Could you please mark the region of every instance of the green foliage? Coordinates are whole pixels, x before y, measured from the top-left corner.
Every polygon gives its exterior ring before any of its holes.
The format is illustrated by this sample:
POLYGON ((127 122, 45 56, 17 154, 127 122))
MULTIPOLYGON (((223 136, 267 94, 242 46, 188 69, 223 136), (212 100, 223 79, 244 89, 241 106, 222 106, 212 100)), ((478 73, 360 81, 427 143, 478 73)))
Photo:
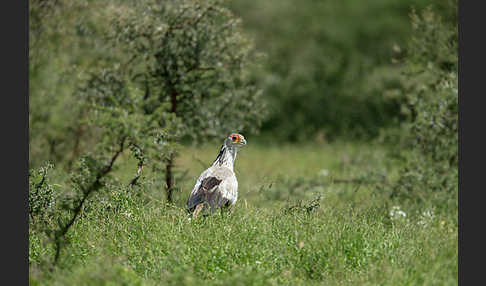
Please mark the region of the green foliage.
MULTIPOLYGON (((105 177, 103 191, 92 193, 75 223, 66 235, 69 244, 65 245, 57 268, 51 274, 40 266, 43 257, 55 254, 49 245, 43 245, 38 232, 30 232, 30 278, 40 285, 132 284, 151 285, 226 285, 230 283, 241 285, 340 285, 344 283, 364 285, 391 285, 424 284, 457 285, 457 216, 453 213, 436 213, 436 209, 415 209, 404 205, 400 209, 406 213, 405 219, 395 219, 391 212, 396 201, 389 200, 387 192, 379 193, 373 183, 341 182, 337 179, 369 178, 369 174, 382 171, 389 180, 400 167, 399 161, 385 160, 386 148, 381 145, 350 143, 331 145, 267 146, 254 143, 239 154, 235 169, 240 183, 239 200, 231 215, 224 218, 216 215, 198 220, 190 220, 183 206, 196 177, 204 166, 195 163, 194 155, 204 162, 211 161, 218 152, 217 144, 184 148, 176 162, 182 168, 189 170, 188 178, 181 183, 185 193, 175 195, 175 205, 165 205, 158 195, 160 186, 153 181, 159 175, 144 171, 140 186, 133 188, 127 185, 136 159, 127 154, 119 159, 119 167, 105 177), (432 213, 423 223, 420 214, 428 210, 432 213)), ((92 177, 91 172, 83 172, 88 177, 92 177)))
POLYGON ((104 2, 89 1, 41 0, 29 0, 29 7, 29 164, 31 168, 40 166, 48 159, 59 167, 65 167, 65 163, 71 164, 82 152, 90 146, 91 133, 80 123, 86 116, 81 105, 74 95, 75 88, 83 78, 83 73, 88 67, 92 68, 110 59, 111 55, 107 50, 102 37, 106 24, 103 20, 104 2))
POLYGON ((136 283, 142 281, 150 285, 226 285, 231 282, 240 285, 271 285, 275 284, 300 285, 318 284, 341 285, 345 276, 347 283, 365 285, 406 285, 406 281, 415 284, 429 284, 454 285, 457 281, 457 254, 455 250, 458 229, 447 222, 444 226, 438 218, 433 219, 427 227, 417 224, 415 220, 390 225, 387 215, 380 210, 372 209, 353 211, 337 208, 325 202, 320 208, 310 214, 298 213, 284 215, 272 209, 240 208, 224 220, 217 216, 195 222, 189 220, 183 211, 136 203, 129 212, 118 215, 95 215, 85 219, 73 229, 72 238, 74 243, 68 250, 71 256, 63 263, 64 269, 59 271, 50 279, 39 279, 50 285, 59 281, 70 281, 70 285, 84 285, 89 282, 120 283, 127 280, 136 283), (128 275, 112 275, 122 268, 128 275), (112 265, 103 271, 99 270, 100 265, 112 265), (439 252, 437 245, 441 245, 439 252))
POLYGON ((264 122, 263 130, 281 138, 294 141, 311 140, 319 137, 331 140, 337 138, 360 138, 364 139, 377 136, 383 128, 395 126, 407 117, 399 111, 402 99, 389 90, 401 88, 399 65, 390 62, 395 50, 404 45, 411 32, 408 15, 411 5, 423 7, 432 1, 389 1, 385 0, 359 1, 352 0, 340 1, 308 1, 275 0, 271 1, 235 1, 233 5, 235 10, 241 13, 248 31, 256 37, 257 47, 265 51, 268 56, 262 67, 255 76, 264 89, 271 111, 269 118, 264 122))
POLYGON ((42 221, 51 215, 54 208, 55 198, 56 193, 54 188, 49 182, 48 175, 49 171, 54 167, 51 163, 46 163, 45 165, 37 169, 29 170, 29 195, 28 199, 29 211, 29 216, 31 220, 36 220, 40 219, 42 221))
POLYGON ((250 80, 248 67, 253 66, 254 54, 252 44, 240 31, 241 21, 218 1, 170 1, 166 2, 154 1, 138 1, 136 4, 114 9, 112 24, 114 28, 110 36, 113 45, 122 49, 125 60, 121 65, 127 67, 128 80, 133 87, 142 91, 139 95, 139 104, 147 114, 173 114, 167 118, 157 118, 160 125, 172 125, 170 142, 182 137, 187 137, 199 143, 232 131, 240 131, 244 129, 255 131, 259 124, 262 110, 259 100, 259 92, 250 80))
POLYGON ((86 85, 81 88, 80 97, 90 104, 90 123, 105 131, 102 138, 116 142, 123 138, 129 138, 132 145, 143 151, 143 157, 154 171, 164 171, 166 179, 167 199, 171 203, 173 187, 173 161, 177 153, 177 143, 184 138, 200 143, 233 131, 248 130, 256 131, 262 116, 262 105, 258 104, 260 96, 255 86, 249 79, 248 68, 254 61, 251 43, 240 31, 240 21, 218 1, 176 1, 162 2, 149 0, 117 6, 113 5, 110 20, 113 27, 107 37, 112 48, 122 55, 112 67, 104 67, 90 76, 86 85))
POLYGON ((221 1, 123 1, 59 1, 30 1, 30 69, 30 164, 35 167, 49 157, 58 167, 46 164, 29 172, 29 277, 31 285, 343 285, 457 285, 457 2, 449 1, 419 13, 411 12, 413 35, 408 46, 403 44, 408 29, 403 16, 410 3, 394 4, 388 1, 301 2, 298 6, 288 1, 233 2, 234 9, 242 13, 257 37, 257 45, 269 55, 261 70, 253 67, 260 59, 242 29, 240 21, 221 1), (263 144, 249 134, 249 146, 239 153, 235 168, 239 183, 239 200, 230 217, 213 216, 191 221, 183 207, 197 176, 216 156, 221 137, 229 131, 255 131, 263 117, 264 100, 257 84, 264 88, 267 102, 275 111, 265 125, 274 144, 263 144), (332 144, 306 145, 283 144, 279 138, 298 140, 321 135, 320 140, 345 135, 364 137, 381 134, 392 138, 396 135, 379 129, 403 121, 391 155, 383 143, 336 141, 332 144), (173 204, 166 204, 159 194, 163 188, 184 191, 174 193, 173 204), (175 180, 176 168, 187 172, 175 180), (393 52, 398 58, 392 65, 388 61, 393 52), (182 141, 195 143, 192 147, 179 145, 182 141), (199 146, 207 140, 211 145, 199 146))
POLYGON ((407 101, 414 116, 411 126, 411 131, 414 137, 414 146, 421 152, 430 156, 433 161, 449 161, 450 165, 457 165, 458 161, 457 145, 458 119, 458 83, 457 79, 458 67, 458 43, 457 22, 446 23, 430 9, 426 9, 420 16, 412 12, 412 23, 415 33, 411 40, 407 60, 406 78, 410 81, 406 93, 407 101))
MULTIPOLYGON (((405 108, 411 116, 410 122, 404 125, 404 134, 409 134, 405 139, 405 150, 410 150, 406 156, 406 165, 395 187, 394 194, 414 201, 425 202, 431 202, 444 208, 457 208, 458 173, 458 44, 457 17, 450 17, 443 20, 432 8, 428 8, 419 13, 412 11, 411 16, 414 33, 410 41, 404 61, 404 79, 407 83, 403 91, 405 99, 405 108)), ((451 0, 449 7, 452 11, 448 15, 457 10, 457 1, 451 0)))
POLYGON ((304 203, 300 200, 297 204, 289 206, 284 209, 284 213, 286 214, 299 212, 303 212, 309 214, 319 208, 320 204, 319 201, 321 200, 321 196, 319 195, 318 197, 307 203, 304 203))
MULTIPOLYGON (((47 159, 57 164, 68 162, 68 168, 84 151, 93 151, 97 141, 97 130, 84 125, 86 119, 92 119, 91 107, 81 103, 80 99, 87 99, 79 91, 103 94, 107 98, 99 100, 107 103, 109 96, 116 97, 121 109, 133 104, 129 113, 140 113, 153 117, 150 122, 171 130, 165 133, 165 140, 172 144, 183 138, 199 142, 234 131, 246 132, 258 130, 263 113, 263 106, 260 92, 249 78, 249 69, 258 58, 249 39, 241 33, 241 21, 228 10, 221 1, 121 1, 113 0, 100 3, 94 1, 72 2, 71 1, 32 1, 29 12, 31 16, 30 29, 30 108, 29 113, 31 166, 37 166, 47 159), (122 97, 128 97, 136 102, 123 102, 122 97), (126 95, 116 94, 123 91, 126 95)), ((170 153, 159 151, 162 157, 170 157, 170 153)))
MULTIPOLYGON (((165 171, 167 199, 171 203, 175 181, 173 167, 179 141, 186 137, 198 143, 231 131, 246 130, 257 130, 262 113, 262 105, 257 104, 260 96, 254 84, 249 80, 248 69, 254 60, 251 43, 240 32, 240 21, 218 1, 207 1, 202 4, 197 1, 176 1, 164 2, 147 0, 143 2, 112 1, 106 4, 105 23, 98 28, 105 34, 92 34, 95 43, 104 39, 103 46, 110 47, 110 55, 79 76, 79 80, 71 82, 76 86, 69 97, 78 103, 76 107, 65 110, 59 115, 49 106, 35 109, 32 116, 44 112, 48 115, 46 121, 31 117, 36 124, 31 131, 40 134, 39 129, 51 124, 49 116, 66 116, 65 111, 80 115, 76 119, 60 123, 64 126, 56 129, 61 139, 71 131, 75 133, 71 156, 52 150, 51 155, 62 156, 54 159, 70 161, 69 189, 58 198, 54 217, 40 232, 45 234, 44 243, 53 243, 53 266, 57 265, 69 240, 69 232, 83 213, 89 209, 91 197, 113 185, 111 174, 116 168, 116 163, 125 150, 130 150, 137 161, 137 176, 129 183, 130 187, 135 187, 145 165, 150 165, 153 172, 160 176, 160 171, 165 171), (79 146, 81 142, 92 145, 82 151, 79 146)), ((31 30, 31 37, 40 37, 42 49, 42 27, 51 28, 55 23, 43 20, 41 16, 65 12, 71 12, 81 8, 93 9, 91 1, 79 6, 62 1, 58 3, 50 2, 47 8, 40 2, 32 6, 31 13, 38 16, 36 29, 31 30)), ((37 215, 45 204, 49 203, 50 188, 42 186, 43 181, 33 188, 31 217, 37 215)), ((50 44, 49 37, 66 36, 82 45, 84 34, 74 36, 63 30, 59 32, 52 31, 43 41, 50 44)), ((31 67, 32 71, 40 70, 40 77, 47 75, 43 69, 50 66, 46 63, 38 64, 34 62, 31 67)), ((33 45, 33 57, 40 56, 38 47, 33 45)), ((91 20, 102 20, 95 16, 81 25, 88 27, 91 20)), ((41 100, 42 96, 34 93, 33 100, 41 100)), ((36 91, 42 91, 43 86, 36 86, 36 91)), ((66 24, 72 25, 73 20, 66 20, 66 24)), ((55 149, 57 145, 53 143, 51 147, 55 149)))

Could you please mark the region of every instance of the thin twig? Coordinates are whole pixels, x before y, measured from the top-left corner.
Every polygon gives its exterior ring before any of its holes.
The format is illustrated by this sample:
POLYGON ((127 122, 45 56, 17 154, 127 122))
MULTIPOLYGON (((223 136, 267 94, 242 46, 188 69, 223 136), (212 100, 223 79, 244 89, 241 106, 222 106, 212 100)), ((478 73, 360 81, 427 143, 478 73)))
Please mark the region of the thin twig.
POLYGON ((53 265, 57 265, 60 254, 62 240, 73 224, 80 213, 83 207, 85 202, 91 193, 100 188, 101 186, 100 180, 107 174, 111 171, 114 163, 118 157, 124 150, 124 144, 127 137, 123 137, 120 143, 120 148, 115 153, 112 157, 109 164, 98 173, 95 180, 87 189, 83 191, 84 196, 74 210, 74 214, 71 218, 67 224, 61 227, 60 231, 56 233, 55 238, 56 249, 54 261, 53 265))

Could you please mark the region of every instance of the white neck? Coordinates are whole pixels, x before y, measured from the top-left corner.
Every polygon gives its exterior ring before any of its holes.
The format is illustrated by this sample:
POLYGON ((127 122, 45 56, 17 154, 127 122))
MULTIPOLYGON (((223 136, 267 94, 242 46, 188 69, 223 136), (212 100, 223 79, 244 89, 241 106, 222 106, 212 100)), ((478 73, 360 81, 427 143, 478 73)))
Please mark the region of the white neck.
POLYGON ((233 170, 233 168, 237 153, 237 148, 223 144, 218 155, 212 165, 213 166, 217 166, 226 167, 232 170, 233 170))

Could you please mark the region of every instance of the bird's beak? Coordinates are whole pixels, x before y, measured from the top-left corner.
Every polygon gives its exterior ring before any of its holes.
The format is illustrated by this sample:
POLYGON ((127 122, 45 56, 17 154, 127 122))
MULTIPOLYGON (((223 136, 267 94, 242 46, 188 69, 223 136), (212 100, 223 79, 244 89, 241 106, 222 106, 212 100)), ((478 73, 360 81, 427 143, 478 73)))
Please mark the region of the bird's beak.
POLYGON ((241 139, 239 143, 242 145, 246 145, 247 143, 245 139, 241 139))

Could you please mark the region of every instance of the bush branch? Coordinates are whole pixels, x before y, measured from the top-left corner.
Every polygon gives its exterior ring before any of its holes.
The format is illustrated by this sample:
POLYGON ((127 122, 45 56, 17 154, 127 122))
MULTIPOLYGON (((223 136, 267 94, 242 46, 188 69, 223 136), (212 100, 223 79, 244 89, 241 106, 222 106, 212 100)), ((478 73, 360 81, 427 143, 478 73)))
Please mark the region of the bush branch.
POLYGON ((62 243, 66 234, 74 223, 81 212, 85 202, 91 193, 92 193, 98 189, 102 186, 101 179, 111 171, 114 164, 119 155, 123 152, 125 143, 126 137, 122 137, 119 148, 112 157, 108 165, 101 169, 97 175, 95 181, 87 188, 83 190, 83 197, 73 211, 74 213, 73 215, 66 225, 62 226, 60 230, 55 234, 55 240, 56 250, 54 260, 54 266, 56 265, 59 259, 62 243))

